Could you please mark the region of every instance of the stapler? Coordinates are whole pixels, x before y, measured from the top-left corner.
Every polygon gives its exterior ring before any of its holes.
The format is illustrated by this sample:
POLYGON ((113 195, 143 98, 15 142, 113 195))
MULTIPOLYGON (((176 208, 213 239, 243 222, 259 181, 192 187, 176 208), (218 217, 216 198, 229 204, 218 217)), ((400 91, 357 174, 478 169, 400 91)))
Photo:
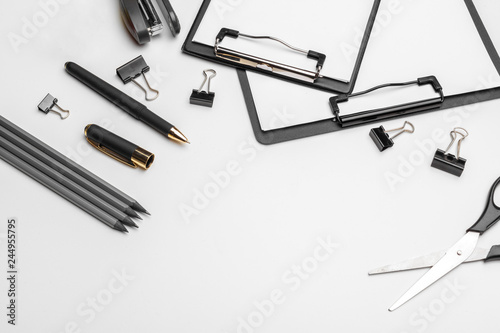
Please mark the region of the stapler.
MULTIPOLYGON (((142 45, 151 41, 152 37, 160 34, 163 29, 163 24, 151 0, 120 0, 121 10, 121 15, 128 30, 138 44, 142 45)), ((169 0, 158 0, 158 4, 162 12, 173 35, 176 36, 180 31, 180 24, 177 16, 169 0)))

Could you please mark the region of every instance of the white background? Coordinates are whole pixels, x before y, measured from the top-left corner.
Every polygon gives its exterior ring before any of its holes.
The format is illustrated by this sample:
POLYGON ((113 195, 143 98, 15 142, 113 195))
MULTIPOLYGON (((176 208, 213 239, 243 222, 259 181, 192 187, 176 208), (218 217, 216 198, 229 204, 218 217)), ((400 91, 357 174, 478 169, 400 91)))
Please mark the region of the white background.
MULTIPOLYGON (((18 326, 12 327, 6 323, 7 283, 3 277, 0 284, 1 332, 378 332, 498 332, 499 269, 495 262, 464 264, 392 314, 386 309, 423 274, 423 270, 369 277, 367 271, 378 266, 445 248, 457 241, 482 213, 489 187, 500 174, 499 100, 410 118, 418 131, 398 138, 394 148, 380 154, 368 136, 369 126, 267 147, 255 143, 235 70, 181 54, 180 48, 202 1, 172 1, 182 23, 181 35, 173 39, 167 31, 147 46, 137 46, 121 22, 118 1, 61 1, 51 17, 16 50, 8 39, 13 34, 22 35, 23 19, 30 21, 43 10, 38 0, 6 2, 1 14, 2 115, 137 199, 153 214, 127 235, 112 230, 5 163, 0 163, 0 270, 6 272, 5 223, 10 216, 19 218, 19 243, 18 326), (140 92, 131 85, 123 86, 114 69, 141 54, 152 68, 150 80, 161 92, 159 99, 147 106, 173 123, 190 138, 191 146, 176 145, 127 115, 65 73, 64 62, 74 61, 141 100, 140 92), (150 171, 132 170, 90 148, 82 133, 88 123, 101 124, 157 155, 150 171), (448 146, 446 133, 459 124, 471 132, 461 150, 468 163, 461 179, 429 167, 436 148, 448 146), (192 205, 197 193, 213 182, 211 175, 237 163, 239 173, 195 215, 185 219, 179 209, 192 205), (218 74, 211 87, 217 95, 213 109, 189 105, 190 91, 200 85, 204 68, 215 68, 218 74), (339 246, 295 285, 289 279, 293 265, 312 264, 319 239, 335 242, 339 246), (61 107, 72 109, 70 118, 62 122, 55 114, 44 115, 35 108, 48 91, 59 99, 61 107), (282 292, 282 302, 260 315, 255 303, 267 304, 272 292, 282 292), (120 287, 114 274, 125 271, 131 278, 113 295, 108 286, 120 287), (402 171, 402 181, 390 186, 386 176, 402 171), (444 133, 445 139, 431 141, 434 131, 444 133), (87 303, 96 298, 99 312, 87 303), (405 161, 413 161, 409 170, 403 170, 405 161), (242 328, 241 321, 249 322, 255 326, 242 328), (450 284, 459 285, 461 289, 450 290, 450 284)), ((500 8, 494 0, 477 0, 479 9, 498 45, 500 30, 495 14, 500 8)), ((480 245, 487 247, 499 243, 500 231, 497 226, 480 238, 480 245)), ((477 76, 474 86, 481 87, 485 81, 499 79, 493 72, 491 77, 477 76)), ((287 109, 287 100, 273 110, 281 116, 287 109)), ((399 127, 402 119, 384 123, 385 128, 399 127)), ((228 11, 239 2, 220 0, 228 11)))

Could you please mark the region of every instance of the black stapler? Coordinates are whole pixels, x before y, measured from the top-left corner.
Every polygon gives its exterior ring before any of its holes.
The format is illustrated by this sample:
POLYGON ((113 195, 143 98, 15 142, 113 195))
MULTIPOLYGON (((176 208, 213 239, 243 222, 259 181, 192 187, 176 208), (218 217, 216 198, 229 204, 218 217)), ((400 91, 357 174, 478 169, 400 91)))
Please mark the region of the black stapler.
MULTIPOLYGON (((129 32, 140 45, 144 44, 151 41, 152 37, 160 34, 163 29, 163 24, 151 0, 120 0, 122 18, 129 32)), ((180 31, 180 24, 177 16, 169 0, 157 0, 159 6, 173 35, 176 36, 180 31)))

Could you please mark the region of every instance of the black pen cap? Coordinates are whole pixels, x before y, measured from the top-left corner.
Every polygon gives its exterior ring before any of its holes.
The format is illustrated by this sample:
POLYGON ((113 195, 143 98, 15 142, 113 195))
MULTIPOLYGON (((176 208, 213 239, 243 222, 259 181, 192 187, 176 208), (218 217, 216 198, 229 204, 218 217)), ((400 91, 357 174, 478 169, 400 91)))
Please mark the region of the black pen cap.
POLYGON ((155 157, 152 153, 99 126, 94 124, 87 125, 84 132, 88 142, 97 149, 109 156, 131 167, 135 168, 139 167, 145 170, 149 169, 153 162, 155 157))

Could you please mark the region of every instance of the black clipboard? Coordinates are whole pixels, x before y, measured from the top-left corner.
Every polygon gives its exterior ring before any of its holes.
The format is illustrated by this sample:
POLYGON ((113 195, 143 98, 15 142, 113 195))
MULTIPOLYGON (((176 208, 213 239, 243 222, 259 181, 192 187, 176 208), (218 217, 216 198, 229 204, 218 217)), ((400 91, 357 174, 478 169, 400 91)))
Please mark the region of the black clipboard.
MULTIPOLYGON (((337 117, 333 112, 331 118, 306 123, 288 127, 270 130, 263 130, 259 118, 252 93, 247 73, 244 69, 237 69, 238 78, 240 82, 253 131, 257 141, 262 144, 268 145, 329 133, 372 123, 380 120, 380 118, 374 117, 348 127, 343 127, 336 121, 337 117)), ((390 117, 386 117, 383 119, 392 119, 436 111, 459 107, 476 103, 488 101, 500 98, 500 86, 497 87, 453 95, 446 96, 440 106, 432 109, 415 110, 412 112, 395 114, 390 117)), ((500 76, 500 57, 474 4, 473 0, 464 0, 466 6, 491 60, 500 76)), ((354 86, 355 81, 352 81, 353 85, 347 94, 351 93, 354 86)))
POLYGON ((319 77, 313 82, 307 82, 275 73, 264 69, 252 67, 244 64, 240 64, 217 57, 214 51, 214 45, 209 45, 194 41, 195 36, 206 13, 212 2, 211 0, 204 0, 192 26, 182 47, 182 51, 187 54, 218 63, 244 70, 250 70, 255 72, 313 88, 329 92, 347 94, 351 93, 354 87, 375 21, 380 6, 381 0, 374 0, 364 32, 351 76, 349 81, 345 81, 328 77, 319 77))

